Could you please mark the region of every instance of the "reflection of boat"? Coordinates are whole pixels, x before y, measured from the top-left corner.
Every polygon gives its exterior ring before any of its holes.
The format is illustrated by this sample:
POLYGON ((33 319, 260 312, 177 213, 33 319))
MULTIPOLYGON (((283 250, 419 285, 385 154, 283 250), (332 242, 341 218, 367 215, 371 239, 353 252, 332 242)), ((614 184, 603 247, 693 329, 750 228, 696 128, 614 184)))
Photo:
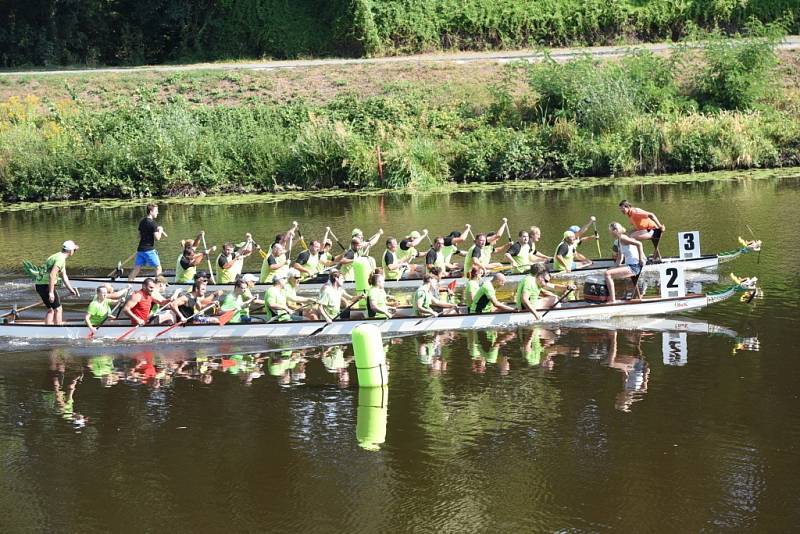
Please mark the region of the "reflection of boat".
MULTIPOLYGON (((405 307, 393 319, 359 319, 356 311, 351 320, 342 320, 327 324, 318 321, 230 324, 223 326, 206 324, 192 325, 171 329, 158 339, 184 339, 242 337, 288 338, 323 334, 329 336, 349 335, 356 326, 366 323, 376 324, 384 334, 404 334, 443 330, 468 329, 481 329, 535 323, 535 317, 527 311, 480 314, 444 315, 437 317, 421 318, 404 315, 412 313, 405 307)), ((614 303, 590 303, 581 301, 565 302, 558 308, 552 309, 541 319, 545 322, 557 322, 627 316, 657 315, 681 312, 702 308, 710 304, 724 300, 738 292, 755 290, 754 281, 746 280, 720 291, 706 294, 689 294, 684 297, 664 298, 650 298, 634 301, 618 301, 614 303)), ((85 326, 73 323, 59 326, 47 326, 39 322, 19 322, 0 325, 0 337, 62 339, 84 339, 88 331, 85 326)), ((157 333, 164 331, 163 326, 144 326, 134 330, 126 339, 142 341, 153 341, 157 333)), ((130 325, 118 326, 111 325, 99 328, 95 338, 113 340, 130 329, 130 325)))
POLYGON ((728 328, 695 319, 687 318, 673 319, 660 317, 646 318, 617 317, 609 319, 581 322, 565 322, 563 326, 570 327, 600 329, 605 330, 623 330, 669 332, 685 332, 697 334, 718 334, 736 338, 738 333, 728 328))
MULTIPOLYGON (((747 244, 738 249, 713 255, 700 256, 696 258, 682 259, 673 257, 669 258, 663 258, 659 264, 649 264, 644 267, 643 275, 657 274, 661 264, 681 265, 685 271, 693 271, 714 268, 721 263, 729 262, 743 254, 760 248, 760 241, 759 245, 747 244)), ((116 289, 124 289, 129 282, 126 278, 90 277, 70 276, 71 284, 75 287, 81 289, 94 289, 101 284, 110 284, 116 289)), ((579 278, 595 275, 600 275, 607 269, 616 265, 613 259, 596 259, 589 267, 574 270, 570 273, 558 272, 552 272, 552 278, 579 278)), ((409 280, 385 281, 386 290, 402 288, 417 288, 421 282, 417 279, 409 280)), ((298 291, 307 293, 319 291, 325 280, 310 280, 300 283, 298 291)), ((507 277, 507 283, 518 283, 525 275, 508 272, 507 277)), ((233 284, 208 284, 208 292, 220 289, 232 289, 233 284)), ((467 279, 461 277, 446 277, 441 280, 444 285, 455 279, 457 286, 463 285, 467 279)), ((173 283, 172 286, 184 288, 190 290, 192 284, 173 283)), ((145 277, 137 277, 132 284, 141 284, 145 277)), ((354 282, 346 282, 345 289, 354 289, 354 282)), ((258 290, 265 290, 269 284, 257 284, 258 290)), ((257 277, 260 273, 254 273, 257 277)))

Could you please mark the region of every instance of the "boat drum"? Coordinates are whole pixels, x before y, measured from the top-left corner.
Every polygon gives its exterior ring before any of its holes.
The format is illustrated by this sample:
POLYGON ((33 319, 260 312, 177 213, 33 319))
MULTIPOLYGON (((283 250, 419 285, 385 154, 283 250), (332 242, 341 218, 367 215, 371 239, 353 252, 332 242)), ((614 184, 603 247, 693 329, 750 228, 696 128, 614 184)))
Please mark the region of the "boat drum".
POLYGON ((604 277, 596 276, 588 276, 584 282, 583 289, 583 296, 586 301, 593 302, 606 302, 609 296, 608 289, 606 285, 604 277))
POLYGON ((370 324, 361 324, 352 330, 351 338, 354 351, 359 387, 380 387, 388 385, 388 370, 385 359, 385 354, 380 327, 370 324))

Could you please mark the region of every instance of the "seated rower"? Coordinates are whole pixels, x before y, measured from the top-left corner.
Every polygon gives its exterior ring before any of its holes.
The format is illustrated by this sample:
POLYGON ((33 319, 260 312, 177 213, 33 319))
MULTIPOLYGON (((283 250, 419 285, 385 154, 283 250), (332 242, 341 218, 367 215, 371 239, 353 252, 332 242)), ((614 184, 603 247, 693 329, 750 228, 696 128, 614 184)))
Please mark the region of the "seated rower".
MULTIPOLYGON (((435 267, 441 270, 441 275, 440 277, 447 276, 453 272, 460 269, 460 265, 454 264, 449 262, 450 257, 445 255, 445 237, 437 236, 434 240, 430 250, 426 253, 425 260, 426 268, 428 272, 435 267)), ((453 252, 450 252, 451 257, 453 252)))
POLYGON ((493 246, 500 238, 507 222, 504 221, 498 232, 488 236, 484 233, 480 233, 475 236, 474 244, 468 249, 464 265, 464 270, 465 276, 469 273, 473 265, 477 265, 485 270, 499 269, 503 267, 502 263, 491 261, 491 256, 494 251, 493 246))
POLYGON ((288 306, 286 289, 287 281, 287 273, 274 276, 272 286, 268 288, 265 297, 267 317, 271 321, 285 322, 290 321, 303 321, 302 313, 296 313, 288 306))
POLYGON ((300 281, 303 281, 314 278, 322 272, 326 266, 322 251, 320 241, 312 240, 308 249, 301 252, 292 264, 292 268, 300 273, 300 281))
POLYGON ((496 288, 502 287, 505 283, 505 276, 501 273, 495 273, 492 278, 482 282, 476 294, 474 295, 472 304, 470 308, 470 313, 490 313, 497 310, 504 311, 514 311, 514 308, 499 301, 496 296, 496 288))
POLYGON ((163 298, 158 298, 153 294, 157 295, 156 282, 153 278, 148 277, 142 283, 142 288, 138 291, 134 292, 125 304, 123 310, 126 316, 130 318, 132 325, 137 325, 142 326, 149 323, 152 318, 150 314, 153 302, 163 306, 170 304, 170 300, 163 298))
POLYGON ((170 325, 175 323, 178 319, 178 315, 177 308, 172 304, 182 290, 179 287, 170 298, 166 296, 167 287, 169 286, 167 279, 162 275, 155 276, 156 288, 153 294, 154 302, 150 311, 150 315, 153 319, 150 323, 162 325, 170 325), (168 305, 162 307, 158 302, 165 299, 168 301, 168 305))
POLYGON ((544 254, 537 249, 537 244, 541 238, 541 229, 537 226, 531 226, 529 230, 529 240, 531 248, 531 257, 534 262, 546 262, 552 260, 553 258, 544 254))
MULTIPOLYGON (((609 229, 611 233, 615 238, 615 244, 618 248, 619 252, 617 256, 616 263, 617 267, 606 270, 605 275, 606 284, 609 296, 607 302, 612 303, 616 302, 614 281, 615 277, 620 279, 638 277, 644 265, 645 253, 641 242, 628 236, 624 227, 619 222, 614 222, 609 225, 609 229)), ((642 298, 637 283, 634 288, 636 298, 642 298)))
POLYGON ((576 269, 585 268, 593 263, 581 254, 577 252, 577 245, 575 233, 569 230, 563 233, 563 240, 559 243, 554 256, 554 267, 557 272, 570 272, 576 269))
POLYGON ((229 322, 232 323, 238 323, 242 322, 242 311, 246 304, 246 300, 245 294, 248 290, 247 283, 244 279, 240 277, 234 283, 234 289, 224 297, 220 305, 219 310, 222 313, 227 312, 232 310, 236 310, 229 322))
POLYGON ((287 273, 287 281, 284 290, 288 306, 292 311, 293 315, 298 315, 301 319, 304 317, 310 320, 316 320, 319 318, 313 310, 306 309, 309 305, 315 303, 315 299, 298 295, 297 290, 301 277, 300 271, 294 269, 290 269, 287 273))
POLYGON ((468 279, 464 288, 463 299, 463 303, 468 309, 471 308, 475 295, 480 287, 481 279, 484 274, 484 269, 477 265, 472 267, 468 274, 468 279))
POLYGON ((387 296, 384 287, 384 276, 382 270, 376 270, 370 276, 369 280, 370 288, 367 294, 367 313, 370 318, 388 319, 392 317, 397 310, 387 305, 387 296))
POLYGON ((416 271, 417 265, 410 264, 408 259, 401 259, 398 252, 399 248, 398 241, 393 237, 386 239, 386 249, 382 257, 382 264, 386 279, 395 281, 404 278, 418 278, 419 276, 416 271))
MULTIPOLYGON (((203 231, 194 242, 190 240, 183 240, 183 252, 178 258, 176 262, 176 266, 174 278, 174 283, 181 283, 185 284, 192 283, 196 274, 197 266, 203 262, 206 256, 205 252, 197 252, 195 243, 202 238, 203 231)), ((215 247, 206 252, 213 252, 217 248, 215 247)))
POLYGON ((278 275, 285 275, 289 268, 289 261, 284 247, 281 243, 277 242, 271 246, 270 254, 264 260, 261 268, 259 281, 262 283, 272 283, 274 277, 278 275))
POLYGON ((243 300, 251 303, 242 307, 240 321, 243 322, 251 322, 252 318, 250 315, 250 305, 256 305, 254 306, 264 305, 265 301, 258 297, 254 290, 255 285, 258 279, 254 274, 247 273, 239 277, 246 283, 246 288, 243 295, 243 300))
POLYGON ((362 240, 358 237, 353 237, 351 241, 351 247, 335 258, 334 257, 334 262, 339 264, 340 274, 341 272, 344 281, 355 281, 355 276, 353 266, 356 258, 360 256, 360 251, 362 248, 362 240))
POLYGON ((529 233, 522 229, 518 234, 518 240, 512 244, 505 254, 505 257, 511 265, 513 265, 514 272, 519 273, 523 273, 529 271, 530 267, 534 260, 534 256, 531 250, 530 239, 529 233))
POLYGON ((550 277, 546 266, 542 263, 536 263, 530 267, 529 274, 524 277, 517 287, 515 299, 517 309, 530 311, 537 320, 541 319, 540 314, 535 310, 540 309, 548 309, 554 306, 558 300, 556 294, 546 289, 555 287, 549 283, 550 277))
POLYGON ((234 283, 236 279, 241 273, 245 259, 253 253, 255 245, 254 245, 251 234, 247 233, 245 237, 245 242, 238 248, 231 242, 226 242, 223 246, 220 254, 217 259, 217 264, 219 268, 219 282, 225 284, 234 283))
POLYGON ((436 317, 443 314, 453 314, 457 313, 456 305, 439 299, 437 286, 439 278, 429 273, 423 276, 423 283, 416 291, 413 298, 413 309, 415 316, 426 317, 436 317))
MULTIPOLYGON (((329 323, 339 316, 343 303, 345 308, 350 305, 354 297, 345 292, 343 286, 344 282, 344 278, 341 272, 337 271, 332 271, 329 275, 329 281, 321 288, 318 300, 318 305, 317 310, 321 319, 329 323)), ((349 318, 349 310, 341 312, 341 318, 345 319, 349 318)))
POLYGON ((571 226, 567 229, 575 233, 576 241, 578 245, 586 241, 599 238, 599 237, 596 231, 593 235, 584 236, 590 226, 596 222, 596 217, 592 215, 584 226, 574 225, 571 226))
POLYGON ((96 333, 96 328, 105 322, 110 315, 113 307, 117 304, 119 300, 111 298, 108 290, 105 285, 99 285, 96 290, 96 295, 89 305, 85 316, 84 321, 92 334, 96 333))
POLYGON ((210 307, 216 299, 222 296, 224 292, 221 290, 210 294, 206 294, 207 290, 208 279, 204 277, 199 277, 195 279, 191 292, 184 293, 175 299, 175 305, 179 313, 179 322, 184 323, 192 316, 195 315, 188 323, 205 324, 218 324, 219 320, 206 312, 197 313, 210 307))

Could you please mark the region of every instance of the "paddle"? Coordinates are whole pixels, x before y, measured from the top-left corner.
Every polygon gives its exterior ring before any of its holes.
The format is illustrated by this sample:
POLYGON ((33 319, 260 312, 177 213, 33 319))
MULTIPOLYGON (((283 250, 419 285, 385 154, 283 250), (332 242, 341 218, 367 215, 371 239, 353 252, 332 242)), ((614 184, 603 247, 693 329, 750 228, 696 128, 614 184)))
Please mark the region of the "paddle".
POLYGON ((218 304, 214 302, 206 307, 198 311, 190 316, 186 318, 182 321, 178 322, 159 332, 153 337, 157 338, 178 326, 186 325, 185 324, 195 317, 204 313, 218 304))
MULTIPOLYGON (((750 233, 754 241, 755 239, 756 241, 756 236, 751 228, 748 224, 744 224, 750 233)), ((757 264, 760 264, 760 256, 761 248, 759 247, 757 258, 757 264)))
POLYGON ((337 237, 334 233, 330 228, 331 227, 326 227, 327 232, 329 232, 334 239, 337 244, 339 245, 343 252, 347 250, 340 242, 337 237))
POLYGON ((242 303, 242 308, 236 308, 227 311, 222 314, 218 317, 219 322, 219 326, 223 326, 229 322, 234 315, 239 312, 245 307, 256 299, 255 296, 247 301, 242 303))
POLYGON ((12 310, 1 315, 0 314, 0 318, 4 318, 11 315, 18 316, 20 312, 27 310, 39 305, 44 304, 40 301, 26 306, 22 308, 17 308, 16 304, 14 304, 12 310))
POLYGON ((128 337, 132 333, 140 327, 148 323, 155 316, 150 315, 144 323, 135 325, 116 338, 115 341, 121 341, 128 337))
POLYGON ((307 336, 312 337, 318 334, 324 330, 328 326, 340 318, 343 314, 349 310, 359 301, 360 301, 363 295, 358 295, 347 307, 342 310, 332 319, 331 323, 326 323, 307 336))
POLYGON ((212 284, 216 284, 215 278, 214 274, 211 260, 209 256, 209 251, 206 243, 205 236, 204 232, 201 234, 202 238, 202 242, 208 264, 210 277, 212 284))
POLYGON ((600 238, 599 233, 597 229, 596 221, 592 221, 592 223, 594 230, 594 235, 596 239, 596 243, 598 252, 598 258, 601 258, 602 256, 601 248, 600 243, 600 238))
POLYGON ((129 262, 135 258, 137 252, 132 253, 127 259, 123 261, 118 263, 117 267, 113 270, 107 275, 110 278, 114 279, 120 276, 122 276, 123 272, 122 267, 129 262))
POLYGON ((513 241, 512 237, 511 236, 510 229, 507 223, 507 218, 503 218, 502 220, 503 220, 507 235, 509 243, 512 243, 513 241))
POLYGON ((308 247, 301 232, 300 231, 298 227, 297 229, 298 239, 300 244, 303 248, 304 251, 309 249, 308 248, 308 247))
POLYGON ((544 318, 550 311, 556 307, 575 289, 574 287, 570 287, 567 291, 565 291, 559 299, 549 308, 543 313, 540 320, 544 318))

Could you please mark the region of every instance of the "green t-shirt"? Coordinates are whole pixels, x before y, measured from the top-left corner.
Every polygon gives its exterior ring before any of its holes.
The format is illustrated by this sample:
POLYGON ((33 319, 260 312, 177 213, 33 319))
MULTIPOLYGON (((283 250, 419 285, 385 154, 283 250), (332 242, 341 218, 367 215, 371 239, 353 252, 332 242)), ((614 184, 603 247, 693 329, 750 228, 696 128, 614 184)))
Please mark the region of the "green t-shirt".
POLYGON ((531 275, 526 275, 518 286, 516 292, 515 302, 518 309, 523 309, 523 295, 533 304, 536 299, 538 299, 541 289, 539 286, 535 276, 531 275))
POLYGON ((413 310, 415 316, 420 316, 418 304, 418 300, 422 299, 424 308, 430 309, 431 304, 432 300, 431 295, 426 286, 422 286, 417 289, 414 295, 413 302, 413 310))
POLYGON ((328 316, 332 319, 338 315, 341 308, 342 293, 343 291, 341 288, 337 289, 329 284, 325 284, 322 289, 318 300, 328 316))
MULTIPOLYGON (((367 294, 367 298, 370 305, 373 305, 381 309, 386 309, 386 293, 384 289, 376 287, 370 287, 367 294)), ((385 314, 380 312, 375 312, 374 317, 384 319, 388 317, 385 314)), ((369 314, 373 313, 370 309, 369 314)))
POLYGON ((62 274, 65 268, 66 257, 61 252, 54 254, 47 258, 44 271, 40 277, 34 283, 38 285, 45 285, 49 284, 49 279, 50 273, 55 266, 60 270, 56 284, 60 284, 62 274))
POLYGON ((485 280, 480 286, 478 290, 473 297, 473 301, 470 307, 470 313, 487 313, 492 311, 493 307, 492 299, 495 298, 495 289, 490 280, 485 280))
POLYGON ((96 300, 92 300, 89 305, 87 312, 90 318, 90 323, 94 326, 98 326, 111 314, 111 308, 108 298, 102 302, 102 303, 96 300))
POLYGON ((243 303, 243 295, 236 295, 232 292, 225 296, 220 306, 220 311, 224 312, 236 309, 238 311, 231 318, 230 322, 235 323, 240 322, 241 318, 241 310, 243 303))
MULTIPOLYGON (((276 314, 271 307, 274 306, 285 308, 287 304, 285 291, 277 286, 271 286, 266 290, 265 298, 267 314, 271 318, 276 314)), ((278 317, 277 321, 289 321, 292 317, 284 310, 282 309, 277 312, 278 317)))
POLYGON ((468 280, 464 288, 464 303, 467 307, 471 307, 474 300, 474 297, 478 290, 480 286, 480 280, 468 280))

